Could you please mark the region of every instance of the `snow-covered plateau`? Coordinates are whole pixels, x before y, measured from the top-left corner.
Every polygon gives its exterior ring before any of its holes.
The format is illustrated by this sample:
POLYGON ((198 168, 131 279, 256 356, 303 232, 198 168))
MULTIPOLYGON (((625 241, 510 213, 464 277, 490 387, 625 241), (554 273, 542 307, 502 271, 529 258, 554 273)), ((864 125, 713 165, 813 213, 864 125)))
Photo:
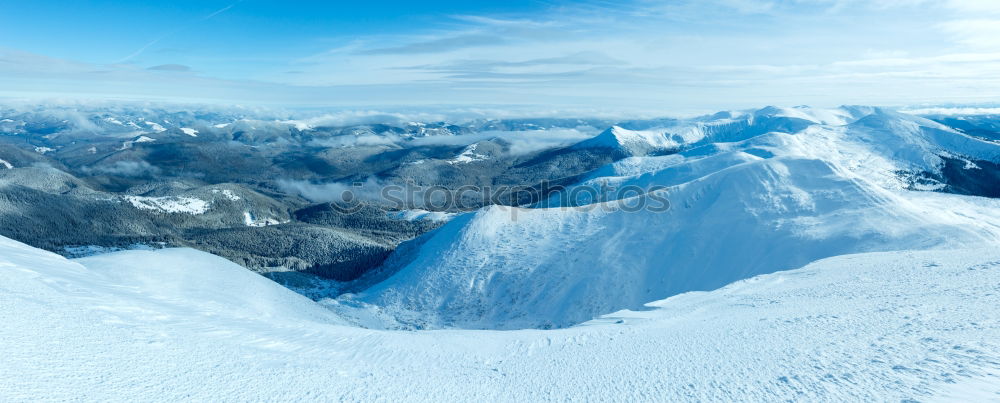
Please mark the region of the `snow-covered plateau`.
POLYGON ((0 242, 0 341, 0 401, 507 401, 568 400, 857 401, 982 401, 1000 398, 1000 255, 998 248, 951 251, 907 251, 848 255, 823 260, 797 270, 759 276, 714 291, 686 293, 651 303, 642 311, 621 311, 566 329, 501 331, 479 330, 386 331, 347 326, 328 310, 228 261, 194 250, 127 251, 72 261, 3 238, 0 242))
MULTIPOLYGON (((999 185, 989 179, 1000 160, 1000 143, 922 118, 877 108, 847 107, 830 110, 773 107, 749 112, 727 112, 642 129, 614 127, 566 149, 607 149, 621 157, 534 205, 517 208, 494 206, 463 214, 440 216, 443 226, 400 245, 382 265, 350 283, 351 293, 312 300, 220 257, 191 249, 127 250, 70 260, 0 236, 0 401, 956 401, 1000 401, 1000 199, 985 197, 999 185), (631 187, 650 190, 650 194, 590 193, 575 190, 631 187), (670 208, 629 208, 654 196, 670 208)), ((208 200, 130 196, 133 206, 165 213, 208 214, 208 200)), ((430 212, 408 210, 396 213, 408 220, 437 219, 430 212)), ((247 226, 264 221, 244 211, 247 226)))

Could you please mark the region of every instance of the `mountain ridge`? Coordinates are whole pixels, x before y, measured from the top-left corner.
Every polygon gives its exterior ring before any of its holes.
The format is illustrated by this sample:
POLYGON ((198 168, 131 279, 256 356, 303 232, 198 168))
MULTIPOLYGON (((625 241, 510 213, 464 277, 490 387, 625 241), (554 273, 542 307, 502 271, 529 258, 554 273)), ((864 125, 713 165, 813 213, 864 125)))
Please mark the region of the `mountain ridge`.
POLYGON ((622 308, 636 309, 646 302, 687 291, 713 289, 742 278, 791 268, 825 257, 849 253, 920 248, 951 248, 1000 242, 1000 221, 988 212, 1000 206, 997 201, 910 190, 901 171, 939 169, 939 154, 965 155, 973 159, 1000 159, 1000 144, 979 140, 929 121, 873 108, 856 114, 854 110, 820 111, 820 115, 845 117, 830 125, 816 122, 801 128, 799 115, 791 122, 757 120, 764 128, 798 128, 794 132, 770 131, 742 136, 737 142, 701 144, 702 139, 675 155, 641 158, 671 161, 630 172, 631 176, 592 177, 532 209, 512 209, 494 206, 444 225, 407 256, 388 260, 396 266, 382 269, 396 274, 344 302, 372 306, 401 318, 405 326, 490 328, 565 327, 622 308), (616 188, 661 186, 672 208, 668 212, 624 211, 621 196, 602 199, 560 200, 575 189, 601 186, 616 188))

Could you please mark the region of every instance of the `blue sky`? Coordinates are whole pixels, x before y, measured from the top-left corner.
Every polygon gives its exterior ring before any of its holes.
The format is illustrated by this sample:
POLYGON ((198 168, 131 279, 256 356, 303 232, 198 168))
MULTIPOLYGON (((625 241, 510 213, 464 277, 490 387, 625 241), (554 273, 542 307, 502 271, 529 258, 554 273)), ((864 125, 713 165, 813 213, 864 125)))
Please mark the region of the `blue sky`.
POLYGON ((23 98, 99 98, 332 107, 491 107, 530 110, 632 111, 639 113, 703 111, 774 104, 793 105, 971 103, 996 101, 1000 91, 1000 0, 752 0, 600 1, 519 0, 500 2, 446 1, 180 1, 162 2, 34 0, 5 4, 0 15, 0 95, 23 98))

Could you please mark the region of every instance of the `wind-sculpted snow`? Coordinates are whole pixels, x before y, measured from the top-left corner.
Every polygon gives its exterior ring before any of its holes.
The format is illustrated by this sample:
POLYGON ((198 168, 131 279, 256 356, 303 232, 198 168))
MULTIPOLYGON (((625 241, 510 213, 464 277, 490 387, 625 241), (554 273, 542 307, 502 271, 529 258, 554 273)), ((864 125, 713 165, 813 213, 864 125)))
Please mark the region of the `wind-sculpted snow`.
POLYGON ((940 169, 940 155, 959 155, 975 159, 1000 160, 1000 145, 976 139, 924 119, 871 108, 818 111, 800 109, 756 113, 754 120, 769 119, 764 128, 793 130, 727 137, 738 142, 707 143, 698 138, 676 155, 648 158, 649 163, 620 163, 596 172, 609 176, 595 175, 533 209, 489 208, 457 219, 423 239, 420 248, 403 248, 382 272, 399 272, 357 296, 344 297, 343 306, 375 307, 389 319, 387 326, 488 328, 565 327, 623 308, 637 309, 647 302, 694 290, 709 290, 756 275, 789 269, 826 257, 857 252, 959 247, 1000 243, 1000 203, 994 200, 909 191, 899 172, 940 169), (574 190, 628 187, 656 190, 670 201, 669 211, 628 210, 629 200, 574 190))
POLYGON ((987 401, 1000 397, 1000 253, 996 247, 974 250, 877 253, 830 258, 797 270, 756 277, 709 292, 688 293, 648 304, 642 311, 620 311, 568 329, 504 331, 448 330, 414 332, 370 330, 339 325, 340 320, 310 301, 219 258, 189 250, 132 251, 73 261, 0 237, 0 401, 536 401, 559 400, 590 401, 987 401))
POLYGON ((239 317, 280 321, 295 321, 338 322, 330 312, 320 309, 311 301, 288 290, 253 272, 220 257, 190 249, 164 249, 160 250, 133 250, 82 258, 74 261, 87 268, 95 278, 95 283, 103 280, 115 287, 132 290, 141 294, 143 298, 150 298, 176 309, 192 313, 202 313, 210 316, 221 315, 231 318, 239 317))

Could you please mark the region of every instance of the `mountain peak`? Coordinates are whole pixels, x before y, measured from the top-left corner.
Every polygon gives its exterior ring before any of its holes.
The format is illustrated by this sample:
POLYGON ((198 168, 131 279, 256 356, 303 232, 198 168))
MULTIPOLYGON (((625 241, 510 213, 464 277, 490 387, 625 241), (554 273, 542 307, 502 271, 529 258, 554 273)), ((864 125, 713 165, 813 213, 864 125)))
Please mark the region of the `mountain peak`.
POLYGON ((650 154, 675 149, 680 145, 669 138, 669 134, 662 130, 630 130, 614 125, 592 138, 578 143, 573 148, 597 148, 610 149, 632 156, 650 154))

